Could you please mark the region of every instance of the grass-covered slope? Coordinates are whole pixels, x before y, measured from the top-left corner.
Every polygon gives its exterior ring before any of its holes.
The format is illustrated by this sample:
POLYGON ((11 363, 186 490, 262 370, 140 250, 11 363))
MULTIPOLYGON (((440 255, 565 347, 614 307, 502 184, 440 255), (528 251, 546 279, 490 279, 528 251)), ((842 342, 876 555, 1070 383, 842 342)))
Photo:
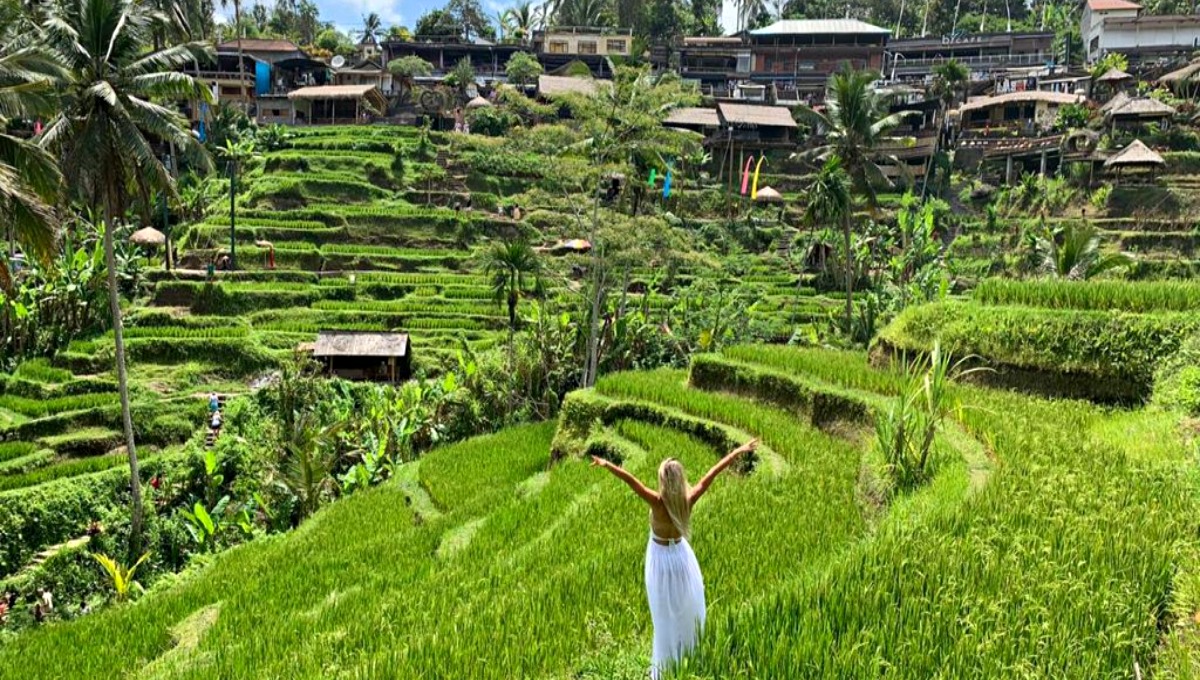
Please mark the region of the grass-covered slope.
MULTIPOLYGON (((754 469, 723 478, 697 511, 694 543, 708 583, 710 627, 689 671, 697 677, 1128 677, 1134 660, 1152 669, 1162 632, 1190 622, 1197 489, 1186 448, 1169 413, 1110 413, 1081 402, 1050 402, 978 388, 957 389, 966 409, 942 439, 938 471, 930 485, 877 508, 861 493, 871 440, 862 420, 877 417, 901 383, 897 374, 870 369, 861 354, 749 346, 702 359, 704 376, 673 371, 613 375, 567 401, 562 423, 520 427, 435 451, 393 483, 334 504, 294 533, 234 549, 175 585, 77 622, 47 626, 0 645, 0 677, 316 678, 321 677, 636 678, 643 677, 651 635, 640 572, 647 533, 645 511, 627 489, 572 454, 548 467, 552 439, 567 455, 590 450, 617 457, 645 480, 664 457, 679 456, 694 475, 711 463, 729 436, 760 435, 765 445, 754 469), (813 418, 818 401, 845 419, 813 418)), ((1165 654, 1160 665, 1186 657, 1165 654)))

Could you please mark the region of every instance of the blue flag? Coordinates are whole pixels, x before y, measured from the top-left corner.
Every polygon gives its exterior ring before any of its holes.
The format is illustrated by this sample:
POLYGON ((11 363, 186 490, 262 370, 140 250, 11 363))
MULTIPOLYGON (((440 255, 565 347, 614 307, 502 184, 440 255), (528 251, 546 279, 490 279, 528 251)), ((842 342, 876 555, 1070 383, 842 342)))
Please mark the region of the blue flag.
POLYGON ((663 189, 663 197, 667 199, 670 195, 672 176, 672 172, 669 168, 665 177, 663 189))

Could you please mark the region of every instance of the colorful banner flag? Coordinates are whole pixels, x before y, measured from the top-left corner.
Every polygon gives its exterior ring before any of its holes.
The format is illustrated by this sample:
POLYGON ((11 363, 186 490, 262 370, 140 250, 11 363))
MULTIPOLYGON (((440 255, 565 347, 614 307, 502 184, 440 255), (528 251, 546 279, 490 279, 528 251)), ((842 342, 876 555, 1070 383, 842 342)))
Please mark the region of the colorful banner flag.
POLYGON ((746 195, 748 190, 749 182, 749 171, 750 165, 754 157, 752 156, 748 158, 747 157, 743 172, 741 187, 741 195, 746 195))
POLYGON ((756 199, 757 195, 757 188, 761 166, 765 158, 765 154, 759 158, 759 160, 754 171, 751 195, 752 200, 756 199))
POLYGON ((657 168, 652 168, 650 172, 648 182, 648 186, 654 186, 657 175, 657 168))
POLYGON ((39 135, 42 133, 43 127, 42 121, 40 119, 35 122, 34 131, 35 135, 39 135))
POLYGON ((670 194, 672 178, 672 171, 668 169, 665 177, 663 191, 663 198, 669 198, 670 194))

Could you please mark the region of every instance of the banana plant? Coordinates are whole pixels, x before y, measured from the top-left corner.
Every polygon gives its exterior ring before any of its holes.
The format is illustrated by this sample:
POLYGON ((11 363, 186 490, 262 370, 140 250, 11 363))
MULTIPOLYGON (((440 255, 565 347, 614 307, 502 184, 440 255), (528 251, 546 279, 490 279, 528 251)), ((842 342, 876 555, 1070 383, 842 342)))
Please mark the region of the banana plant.
POLYGON ((204 552, 215 548, 218 535, 225 529, 224 517, 225 509, 229 502, 229 496, 224 496, 215 505, 210 512, 200 500, 196 502, 191 511, 181 509, 180 513, 185 521, 185 527, 204 552))

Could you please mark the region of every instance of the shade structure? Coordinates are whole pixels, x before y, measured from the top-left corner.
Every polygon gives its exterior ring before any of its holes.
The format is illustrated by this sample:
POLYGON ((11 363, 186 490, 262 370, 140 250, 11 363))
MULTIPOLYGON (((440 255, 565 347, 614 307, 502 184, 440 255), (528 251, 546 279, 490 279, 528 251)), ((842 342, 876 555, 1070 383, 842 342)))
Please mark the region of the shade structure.
POLYGON ((131 234, 129 238, 130 242, 140 246, 161 246, 166 244, 166 236, 160 231, 152 227, 146 227, 131 234))
POLYGON ((1113 67, 1097 78, 1097 82, 1106 83, 1113 83, 1127 81, 1133 78, 1130 74, 1120 69, 1113 67))
POLYGON ((1106 160, 1104 164, 1104 168, 1142 167, 1156 167, 1165 165, 1165 161, 1162 157, 1139 140, 1135 140, 1126 147, 1106 160))
POLYGON ((466 109, 471 109, 484 108, 493 106, 491 102, 481 96, 476 96, 466 104, 466 109))
POLYGON ((780 203, 784 202, 783 196, 779 192, 768 186, 759 189, 755 198, 756 202, 773 203, 780 203))

